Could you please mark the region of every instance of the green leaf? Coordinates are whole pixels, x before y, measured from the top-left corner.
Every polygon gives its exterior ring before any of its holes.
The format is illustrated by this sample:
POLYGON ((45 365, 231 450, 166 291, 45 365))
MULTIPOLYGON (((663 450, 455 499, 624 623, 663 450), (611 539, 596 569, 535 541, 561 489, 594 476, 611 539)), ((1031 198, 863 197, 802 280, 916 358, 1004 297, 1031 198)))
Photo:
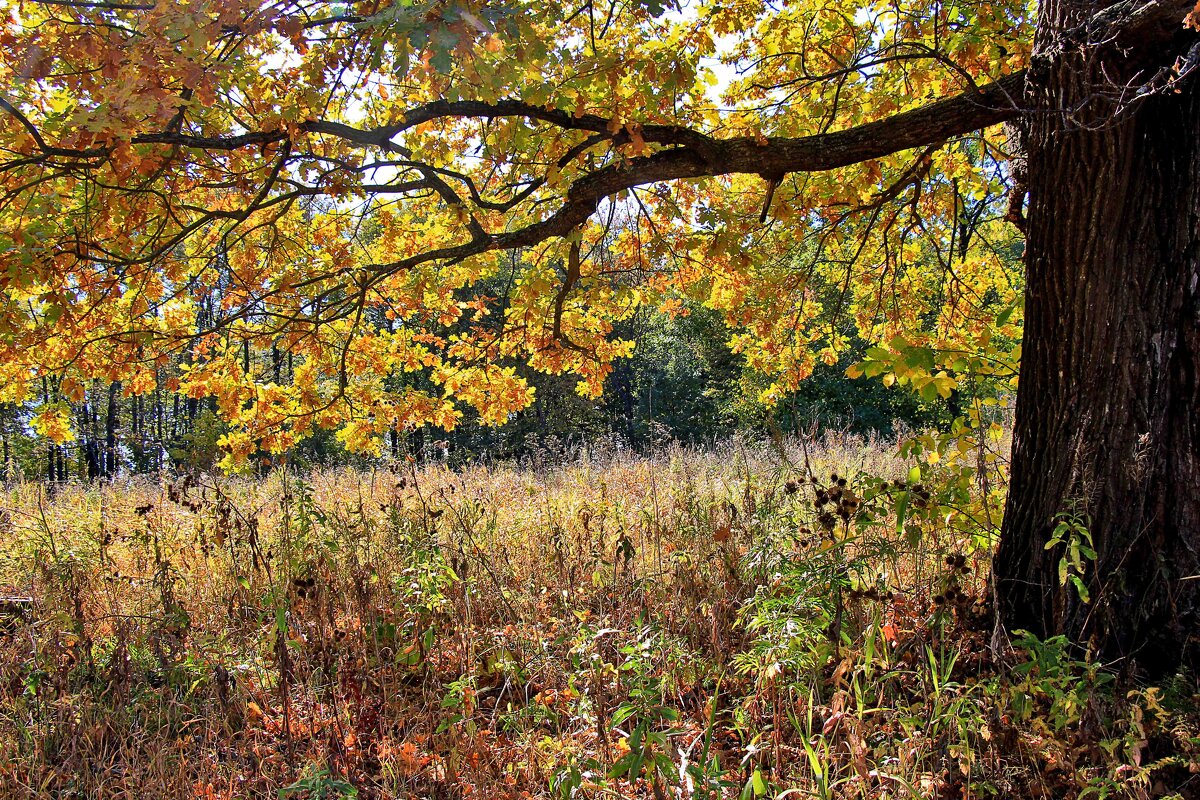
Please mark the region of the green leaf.
POLYGON ((626 703, 621 705, 614 713, 611 721, 612 725, 616 726, 621 724, 632 716, 636 712, 636 708, 631 704, 626 703))
POLYGON ((610 769, 607 776, 611 779, 619 778, 629 772, 634 760, 635 756, 634 752, 629 752, 616 761, 610 769))
POLYGON ((643 763, 645 759, 646 751, 641 749, 630 753, 634 757, 631 761, 629 772, 631 779, 635 779, 641 776, 643 763))
POLYGON ((935 366, 935 354, 932 349, 923 347, 909 347, 904 353, 904 361, 907 366, 914 369, 920 369, 931 373, 935 366))
MULTIPOLYGON (((654 18, 658 18, 664 14, 670 0, 640 0, 641 6, 646 9, 649 14, 654 18)), ((674 7, 673 3, 669 4, 674 7)))
POLYGON ((751 779, 754 795, 757 797, 761 797, 767 795, 767 787, 759 769, 755 769, 752 775, 751 779))
POLYGON ((896 507, 897 532, 902 533, 904 532, 910 493, 905 491, 897 498, 896 507))
POLYGON ((451 49, 436 48, 432 52, 430 58, 430 64, 438 73, 443 75, 447 74, 451 71, 453 64, 453 58, 451 49))

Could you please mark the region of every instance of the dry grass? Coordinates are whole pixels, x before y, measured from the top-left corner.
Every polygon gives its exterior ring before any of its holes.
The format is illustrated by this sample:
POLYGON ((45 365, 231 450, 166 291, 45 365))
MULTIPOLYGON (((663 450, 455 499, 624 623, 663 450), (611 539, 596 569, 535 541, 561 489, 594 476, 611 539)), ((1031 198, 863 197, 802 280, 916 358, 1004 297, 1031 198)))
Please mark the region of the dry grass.
POLYGON ((670 447, 649 458, 609 452, 546 469, 412 467, 275 476, 262 480, 199 477, 48 490, 34 483, 9 486, 0 509, 0 585, 34 599, 31 612, 7 611, 0 632, 0 797, 726 797, 1085 796, 1146 796, 1197 769, 1192 717, 1169 709, 1179 686, 1114 703, 1103 672, 1036 643, 1008 669, 998 671, 987 647, 986 536, 938 524, 935 506, 898 537, 887 485, 907 472, 891 445, 832 436, 815 445, 732 443, 714 453, 670 447), (851 479, 837 499, 818 509, 812 501, 834 473, 851 479))

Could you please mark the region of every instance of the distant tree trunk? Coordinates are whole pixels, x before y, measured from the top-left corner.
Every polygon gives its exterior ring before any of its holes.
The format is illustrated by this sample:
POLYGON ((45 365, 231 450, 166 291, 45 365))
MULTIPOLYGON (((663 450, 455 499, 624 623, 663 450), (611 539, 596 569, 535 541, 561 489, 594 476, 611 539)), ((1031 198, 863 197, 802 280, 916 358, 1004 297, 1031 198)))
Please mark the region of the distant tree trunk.
POLYGON ((104 477, 113 478, 117 473, 117 430, 119 426, 119 406, 118 401, 121 385, 120 381, 115 381, 109 384, 105 423, 104 477))
MULTIPOLYGON (((52 483, 66 480, 66 472, 65 461, 62 447, 51 442, 48 446, 47 455, 47 480, 52 483)), ((43 404, 48 405, 52 403, 56 403, 59 399, 58 385, 43 375, 42 380, 42 390, 43 404)))
POLYGON ((130 400, 130 445, 133 456, 133 468, 135 472, 140 474, 146 472, 148 467, 147 461, 145 427, 145 404, 143 395, 133 395, 130 400))
POLYGON ((424 462, 425 458, 425 446, 427 435, 424 426, 415 430, 412 434, 410 438, 412 453, 418 462, 424 462))
POLYGON ((160 388, 157 383, 154 394, 155 432, 155 452, 154 461, 155 469, 161 471, 163 467, 163 453, 165 449, 165 428, 164 417, 165 411, 160 388))
MULTIPOLYGON (((80 407, 78 415, 78 424, 81 436, 80 451, 83 461, 81 465, 81 473, 85 475, 90 482, 100 476, 101 466, 99 462, 98 451, 92 408, 94 397, 87 397, 80 407)), ((90 393, 94 394, 94 384, 90 393)))
POLYGON ((93 379, 87 393, 86 420, 87 439, 90 461, 89 480, 101 477, 103 473, 103 459, 100 414, 99 410, 101 406, 100 399, 101 390, 99 380, 93 379))
POLYGON ((628 441, 632 441, 635 430, 635 400, 632 385, 632 370, 626 361, 621 361, 616 367, 610 380, 613 386, 613 390, 621 402, 621 412, 619 423, 623 433, 628 441))
POLYGON ((3 460, 4 474, 3 478, 6 479, 12 474, 12 459, 10 439, 10 406, 6 404, 2 406, 4 412, 2 421, 3 425, 2 435, 3 439, 3 460))
MULTIPOLYGON (((170 416, 170 434, 169 441, 172 443, 177 442, 187 429, 181 409, 183 402, 181 396, 177 393, 172 393, 172 408, 170 416)), ((187 402, 196 402, 190 400, 187 402)))
MULTIPOLYGON (((1200 139, 1200 101, 1193 81, 1180 93, 1159 94, 1124 110, 1098 98, 1106 88, 1136 76, 1107 73, 1068 56, 1048 75, 1033 79, 1045 113, 1032 114, 1028 132, 1027 297, 1020 389, 1016 413, 1010 493, 994 570, 1000 618, 1009 629, 1026 629, 1042 637, 1061 633, 1094 646, 1103 657, 1162 675, 1180 664, 1200 665, 1200 510, 1200 139), (1073 511, 1081 514, 1095 542, 1097 557, 1085 570, 1090 604, 1058 579, 1063 546, 1046 549, 1058 517, 1073 511)), ((1100 8, 1100 4, 1048 0, 1042 4, 1035 51, 1100 8)))
POLYGON ((546 410, 543 398, 543 393, 539 391, 535 396, 534 401, 534 405, 535 415, 537 420, 536 431, 538 446, 544 448, 546 444, 547 418, 546 410))

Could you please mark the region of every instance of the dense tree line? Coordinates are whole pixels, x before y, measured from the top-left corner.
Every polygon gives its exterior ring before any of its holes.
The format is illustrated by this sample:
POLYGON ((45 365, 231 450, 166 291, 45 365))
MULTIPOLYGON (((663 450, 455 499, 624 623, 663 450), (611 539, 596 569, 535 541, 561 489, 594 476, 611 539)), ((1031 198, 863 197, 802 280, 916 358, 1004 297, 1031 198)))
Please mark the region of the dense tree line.
MULTIPOLYGON (((888 435, 901 428, 943 425, 953 417, 954 403, 939 399, 929 403, 910 393, 887 388, 878 382, 846 378, 845 367, 863 353, 861 344, 835 365, 818 364, 812 377, 770 411, 752 400, 760 380, 728 346, 728 331, 714 312, 696 306, 676 317, 648 310, 627 321, 619 334, 638 342, 631 357, 619 361, 601 398, 581 397, 571 376, 548 375, 517 365, 536 391, 535 403, 500 427, 481 424, 477 415, 469 415, 450 432, 430 426, 389 432, 384 458, 448 459, 454 464, 478 459, 511 460, 570 457, 582 446, 601 445, 642 450, 671 440, 704 445, 739 432, 766 434, 773 430, 793 432, 827 428, 888 435)), ((120 382, 91 381, 74 397, 68 397, 58 382, 46 379, 42 395, 22 404, 0 405, 0 437, 5 475, 56 481, 93 480, 190 468, 211 469, 220 457, 219 439, 226 429, 212 398, 192 399, 169 390, 188 358, 176 356, 157 372, 157 387, 147 394, 129 395, 120 382), (75 439, 61 445, 33 434, 28 421, 46 403, 68 407, 75 439)), ((372 458, 348 453, 329 431, 318 431, 288 456, 289 462, 303 466, 371 463, 372 458)), ((289 358, 277 352, 248 356, 246 367, 281 380, 292 367, 289 358)), ((254 468, 269 468, 282 461, 260 455, 254 468)))

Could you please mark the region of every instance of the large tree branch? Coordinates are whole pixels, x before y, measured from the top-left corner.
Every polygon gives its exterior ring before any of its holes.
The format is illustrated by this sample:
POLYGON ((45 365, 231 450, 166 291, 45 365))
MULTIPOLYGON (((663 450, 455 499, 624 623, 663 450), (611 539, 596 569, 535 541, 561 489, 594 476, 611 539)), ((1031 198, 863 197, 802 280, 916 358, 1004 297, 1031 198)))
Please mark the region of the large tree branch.
MULTIPOLYGON (((1010 120, 1022 113, 1028 93, 1026 72, 1019 72, 984 87, 972 87, 955 96, 878 121, 843 130, 796 138, 715 137, 683 125, 653 124, 615 127, 611 120, 592 114, 576 115, 514 99, 495 101, 436 101, 406 111, 398 121, 371 129, 328 120, 308 120, 290 128, 222 136, 198 136, 175 129, 131 135, 132 144, 159 144, 215 152, 293 142, 298 134, 334 137, 359 147, 412 156, 395 138, 418 125, 453 119, 524 118, 566 130, 592 134, 569 151, 576 154, 601 141, 619 144, 633 136, 666 148, 642 157, 624 158, 576 178, 553 213, 524 227, 501 233, 489 233, 474 221, 468 241, 366 268, 376 278, 426 262, 456 261, 493 250, 527 247, 568 233, 591 217, 603 200, 633 188, 660 182, 737 174, 757 174, 774 177, 791 173, 829 170, 946 140, 1010 120)), ((1123 59, 1130 50, 1158 55, 1163 43, 1176 33, 1193 0, 1123 0, 1094 15, 1086 24, 1039 48, 1031 74, 1041 73, 1046 59, 1056 59, 1075 48, 1087 48, 1123 59)), ((107 145, 75 150, 51 145, 21 110, 0 97, 0 108, 18 120, 45 158, 91 160, 107 157, 113 148, 107 145)), ((465 204, 432 167, 424 169, 414 163, 427 185, 453 205, 465 204)), ((479 206, 496 208, 496 204, 482 202, 477 189, 468 181, 471 198, 479 206)))
MULTIPOLYGON (((833 169, 942 141, 1011 120, 1022 112, 1027 76, 1023 70, 994 83, 886 119, 840 131, 799 138, 751 138, 717 139, 674 126, 647 126, 640 131, 645 140, 680 145, 645 157, 635 158, 597 170, 574 181, 559 209, 546 219, 507 233, 474 237, 468 242, 368 268, 375 273, 389 274, 429 261, 455 261, 492 250, 525 247, 566 235, 594 213, 602 200, 632 188, 657 182, 735 174, 757 174, 771 176, 833 169)), ((1083 25, 1067 34, 1048 51, 1056 58, 1072 47, 1103 48, 1122 57, 1131 49, 1152 53, 1177 32, 1195 0, 1123 0, 1101 11, 1083 25)), ((602 120, 537 109, 515 101, 483 110, 472 103, 430 104, 408 113, 395 132, 444 116, 503 116, 502 110, 567 127, 596 130, 602 120)))
MULTIPOLYGON (((295 129, 305 133, 333 136, 362 147, 377 147, 387 151, 404 150, 391 140, 401 133, 422 124, 440 120, 464 118, 481 119, 520 117, 549 124, 562 129, 616 135, 610 119, 593 114, 575 115, 562 110, 545 108, 516 98, 496 101, 435 101, 407 110, 395 123, 367 129, 329 120, 311 120, 300 123, 295 129)), ((1194 7, 1192 0, 1122 0, 1095 14, 1088 22, 1068 32, 1037 54, 1043 63, 1072 47, 1108 47, 1118 50, 1136 49, 1149 53, 1173 31, 1178 30, 1184 18, 1194 7)), ((276 143, 290 136, 289 130, 273 130, 226 136, 195 136, 175 130, 134 134, 129 140, 134 144, 168 144, 204 150, 225 151, 276 143)), ((719 141, 685 125, 653 124, 636 125, 640 137, 646 142, 704 149, 719 141)), ((112 147, 102 146, 85 149, 69 149, 47 144, 31 122, 11 104, 0 97, 0 108, 18 119, 46 155, 89 158, 108 156, 112 147)), ((980 110, 995 105, 993 95, 997 87, 1007 87, 1007 99, 1022 96, 1016 84, 1022 80, 1017 74, 977 91, 974 87, 963 95, 925 107, 921 112, 932 109, 957 110, 958 101, 978 97, 980 110)), ((68 5, 108 8, 143 8, 139 3, 89 2, 85 0, 40 0, 68 5)), ((994 123, 984 119, 978 127, 994 123)))
POLYGON ((613 164, 581 177, 571 185, 560 208, 544 220, 510 232, 475 237, 463 244, 416 255, 396 262, 368 266, 371 272, 389 274, 431 261, 455 261, 492 250, 526 247, 567 234, 588 219, 604 199, 633 188, 659 182, 737 174, 783 175, 788 173, 830 170, 941 141, 1004 122, 1021 112, 1014 99, 1020 97, 1026 80, 1022 71, 972 93, 963 94, 881 120, 841 131, 796 138, 705 138, 704 147, 680 146, 613 164))

